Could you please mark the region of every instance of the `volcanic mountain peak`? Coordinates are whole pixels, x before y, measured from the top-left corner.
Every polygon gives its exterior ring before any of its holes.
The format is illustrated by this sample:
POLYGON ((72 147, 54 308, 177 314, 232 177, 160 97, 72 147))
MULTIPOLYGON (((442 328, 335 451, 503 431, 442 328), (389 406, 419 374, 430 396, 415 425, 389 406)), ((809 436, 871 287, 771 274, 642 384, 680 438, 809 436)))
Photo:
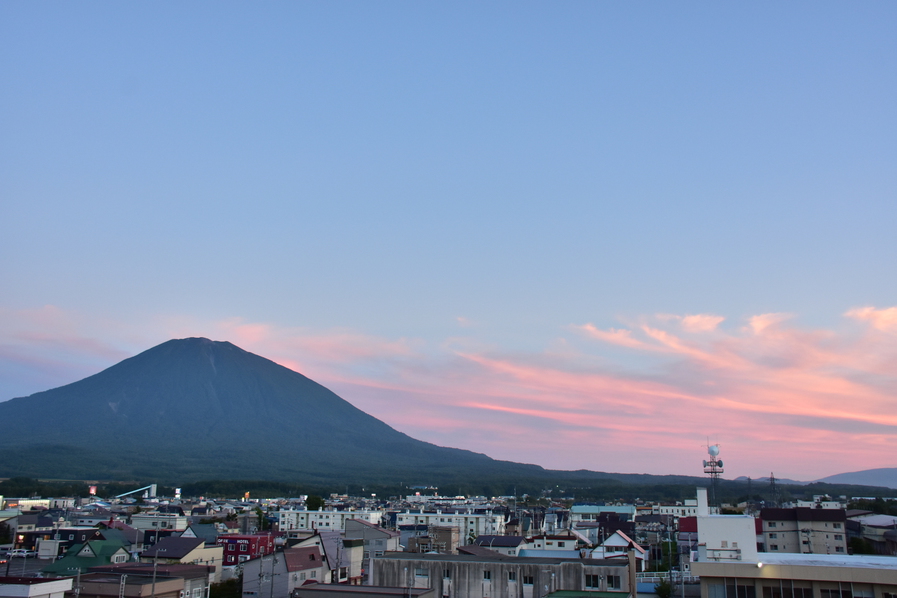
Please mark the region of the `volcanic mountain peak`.
POLYGON ((85 379, 55 389, 0 403, 0 419, 16 423, 0 441, 0 447, 16 459, 4 459, 0 475, 32 475, 74 477, 74 471, 91 471, 90 478, 112 468, 111 477, 135 477, 139 471, 164 471, 167 476, 289 479, 299 476, 363 475, 367 477, 408 476, 422 468, 451 469, 475 464, 479 467, 495 463, 484 455, 436 446, 410 438, 360 410, 308 377, 231 344, 202 338, 170 340, 85 379), (82 455, 73 463, 73 455, 82 455))

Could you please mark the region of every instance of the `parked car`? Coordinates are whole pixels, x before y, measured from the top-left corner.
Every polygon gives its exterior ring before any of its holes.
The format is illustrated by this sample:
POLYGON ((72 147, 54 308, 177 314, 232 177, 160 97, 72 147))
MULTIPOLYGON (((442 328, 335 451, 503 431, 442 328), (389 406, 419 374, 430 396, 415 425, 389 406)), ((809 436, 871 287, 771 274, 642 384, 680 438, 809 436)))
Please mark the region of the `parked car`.
POLYGON ((36 556, 35 551, 24 549, 14 549, 7 554, 11 558, 21 557, 22 558, 32 558, 36 556))

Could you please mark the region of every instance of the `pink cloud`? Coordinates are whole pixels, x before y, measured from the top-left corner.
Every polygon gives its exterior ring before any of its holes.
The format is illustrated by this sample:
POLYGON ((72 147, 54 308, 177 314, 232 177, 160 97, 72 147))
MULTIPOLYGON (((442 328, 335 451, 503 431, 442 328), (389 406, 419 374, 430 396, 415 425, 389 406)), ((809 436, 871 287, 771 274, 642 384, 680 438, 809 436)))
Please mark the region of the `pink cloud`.
POLYGON ((876 329, 884 331, 897 331, 897 307, 893 307, 882 309, 877 309, 873 307, 865 307, 849 310, 845 316, 868 322, 876 329))
POLYGON ((645 316, 625 329, 600 329, 592 324, 571 327, 546 340, 544 352, 510 352, 473 335, 433 340, 382 337, 350 329, 313 329, 233 318, 206 322, 185 316, 157 318, 143 328, 86 318, 50 306, 26 312, 0 311, 0 361, 25 372, 63 371, 63 364, 77 362, 74 355, 93 356, 83 363, 111 363, 171 337, 200 336, 229 341, 314 378, 370 414, 419 439, 486 453, 493 457, 564 469, 699 474, 707 435, 722 443, 732 475, 777 475, 805 480, 843 471, 892 466, 897 426, 897 349, 893 321, 897 308, 856 308, 845 313, 848 329, 808 329, 797 326, 788 314, 751 315, 745 327, 720 328, 723 315, 645 316))

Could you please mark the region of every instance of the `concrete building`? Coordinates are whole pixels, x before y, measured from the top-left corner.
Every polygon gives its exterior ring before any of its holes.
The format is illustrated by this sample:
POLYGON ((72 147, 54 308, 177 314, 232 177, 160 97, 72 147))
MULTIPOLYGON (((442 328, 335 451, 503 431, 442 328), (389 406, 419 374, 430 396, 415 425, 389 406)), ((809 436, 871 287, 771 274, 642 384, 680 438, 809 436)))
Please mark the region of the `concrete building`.
POLYGON ((757 562, 756 526, 754 518, 746 515, 711 515, 707 500, 707 488, 697 488, 697 516, 696 516, 698 540, 697 560, 718 562, 737 561, 757 562))
POLYGON ((449 598, 539 598, 558 591, 621 592, 623 596, 634 586, 635 572, 628 559, 612 560, 510 557, 491 553, 495 556, 463 554, 459 555, 389 553, 375 560, 372 581, 372 585, 435 589, 438 596, 449 598))
POLYGON ((428 512, 422 509, 418 511, 407 510, 403 513, 396 513, 396 526, 416 525, 437 526, 454 526, 458 528, 462 536, 462 542, 471 541, 480 535, 505 535, 505 520, 503 514, 497 514, 490 510, 479 512, 471 510, 452 512, 439 510, 428 512))
POLYGON ((897 595, 897 558, 881 556, 781 553, 762 553, 759 558, 737 562, 694 562, 691 571, 701 577, 701 598, 892 598, 897 595))
POLYGON ((842 509, 798 507, 799 508, 762 508, 759 515, 762 522, 762 549, 766 552, 778 552, 824 554, 846 554, 848 544, 846 528, 846 512, 842 509))
POLYGON ((174 513, 150 513, 148 514, 137 514, 131 515, 130 526, 139 530, 185 530, 188 526, 188 520, 185 516, 174 513))
POLYGON ((437 598, 434 589, 391 587, 355 586, 318 584, 311 584, 298 588, 293 591, 291 598, 437 598))
POLYGON ((569 523, 574 528, 579 522, 590 522, 599 521, 601 514, 616 514, 621 520, 628 521, 632 521, 635 517, 637 508, 633 505, 573 505, 570 510, 569 523))
POLYGON ((0 598, 63 598, 66 592, 70 591, 73 586, 73 578, 50 579, 15 577, 0 577, 0 598))
POLYGON ((282 510, 277 513, 279 531, 300 530, 330 530, 339 531, 344 529, 347 521, 353 519, 361 520, 376 525, 380 525, 382 518, 382 511, 349 511, 327 510, 322 509, 317 511, 299 510, 282 510))
POLYGON ((427 529, 426 534, 410 538, 405 549, 408 552, 424 553, 428 552, 445 553, 455 553, 462 544, 462 538, 459 529, 455 526, 433 526, 427 529))

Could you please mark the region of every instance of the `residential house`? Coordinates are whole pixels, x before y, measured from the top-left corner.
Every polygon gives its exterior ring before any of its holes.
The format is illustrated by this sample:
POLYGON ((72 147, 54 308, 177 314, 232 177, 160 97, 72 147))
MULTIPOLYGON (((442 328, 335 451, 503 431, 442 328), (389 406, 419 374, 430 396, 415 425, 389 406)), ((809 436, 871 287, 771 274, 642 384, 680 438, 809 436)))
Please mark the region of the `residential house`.
POLYGON ((629 552, 633 550, 639 572, 645 570, 648 554, 645 548, 643 548, 622 531, 617 531, 609 537, 604 540, 600 545, 591 551, 591 558, 596 559, 622 558, 626 557, 629 552))
POLYGON ((319 545, 294 547, 276 551, 272 554, 247 561, 243 564, 243 587, 242 592, 244 596, 288 596, 295 588, 312 583, 323 583, 329 576, 328 566, 319 545))
POLYGON ((319 546, 324 556, 328 569, 328 574, 324 583, 338 583, 361 584, 364 573, 363 568, 365 563, 363 556, 364 548, 362 539, 345 539, 340 532, 330 531, 318 531, 313 535, 299 542, 295 547, 312 546, 319 546))
POLYGON ((69 548, 62 558, 51 563, 42 569, 42 573, 58 576, 65 576, 74 575, 79 572, 83 573, 91 567, 128 562, 130 555, 126 547, 119 541, 94 539, 82 544, 76 544, 69 548))
POLYGON ((223 550, 221 546, 207 546, 203 538, 185 538, 177 536, 170 536, 162 539, 151 547, 143 551, 140 556, 140 562, 147 563, 187 564, 216 565, 221 563, 223 559, 223 550))
POLYGON ((486 548, 503 555, 512 556, 518 556, 521 550, 527 548, 529 545, 525 537, 521 536, 508 536, 480 535, 473 544, 486 548))

